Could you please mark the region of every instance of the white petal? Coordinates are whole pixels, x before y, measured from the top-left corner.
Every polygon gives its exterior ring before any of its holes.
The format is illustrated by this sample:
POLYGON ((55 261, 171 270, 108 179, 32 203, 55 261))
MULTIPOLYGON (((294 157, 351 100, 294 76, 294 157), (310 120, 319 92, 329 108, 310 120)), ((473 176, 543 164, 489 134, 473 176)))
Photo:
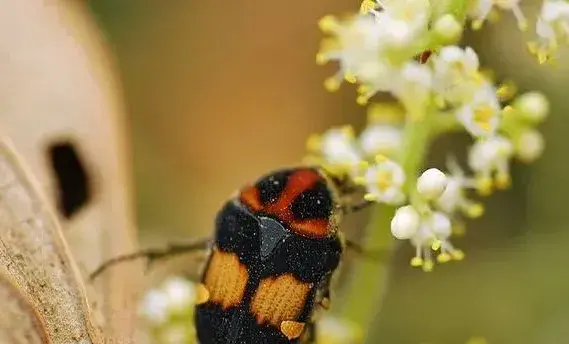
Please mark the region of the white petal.
POLYGON ((142 301, 140 313, 144 316, 149 320, 157 324, 162 323, 167 320, 169 311, 168 308, 169 304, 169 300, 168 296, 164 291, 160 290, 150 290, 144 297, 142 301))
POLYGON ((392 126, 376 124, 368 126, 360 135, 360 144, 363 151, 366 155, 371 157, 379 154, 388 155, 396 153, 401 147, 403 137, 400 129, 392 126))
POLYGON ((430 225, 433 231, 437 236, 437 237, 441 239, 445 239, 450 236, 452 231, 452 227, 450 219, 444 214, 440 212, 434 212, 430 220, 430 225))
POLYGON ((192 284, 188 281, 178 277, 174 277, 167 280, 163 288, 164 291, 168 297, 170 307, 179 310, 184 310, 192 305, 196 297, 195 290, 192 284))

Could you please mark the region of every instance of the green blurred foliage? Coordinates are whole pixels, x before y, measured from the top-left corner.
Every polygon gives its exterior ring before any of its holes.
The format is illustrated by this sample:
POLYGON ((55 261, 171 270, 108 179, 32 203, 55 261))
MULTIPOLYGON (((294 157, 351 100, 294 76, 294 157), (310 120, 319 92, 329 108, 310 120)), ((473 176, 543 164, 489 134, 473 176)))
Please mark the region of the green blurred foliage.
MULTIPOLYGON (((326 94, 321 87, 322 81, 334 68, 316 67, 314 57, 320 37, 315 23, 322 15, 356 9, 355 1, 265 2, 180 2, 93 0, 91 6, 106 34, 120 67, 133 133, 140 227, 143 243, 147 245, 208 234, 217 207, 241 184, 268 170, 301 161, 305 138, 312 132, 343 123, 361 124, 364 120, 363 110, 354 104, 354 90, 347 87, 337 94, 326 94)), ((407 244, 398 252, 384 304, 377 308, 377 323, 371 334, 381 343, 464 343, 470 336, 485 336, 491 344, 525 343, 554 344, 568 342, 569 297, 569 273, 565 265, 569 258, 569 166, 566 150, 569 145, 569 126, 567 90, 569 86, 567 54, 558 67, 540 66, 524 47, 532 32, 521 34, 507 13, 499 23, 467 35, 468 40, 480 53, 483 64, 493 69, 499 79, 511 78, 524 90, 534 89, 544 91, 552 101, 552 114, 543 128, 548 148, 538 163, 528 166, 517 164, 513 167, 514 188, 487 199, 487 213, 482 219, 469 223, 467 235, 457 241, 457 246, 466 249, 467 261, 437 267, 433 273, 424 273, 408 266, 411 249, 407 244)), ((470 139, 457 136, 445 138, 436 143, 427 166, 442 166, 449 149, 463 159, 470 139)), ((364 216, 350 220, 345 227, 347 234, 357 239, 358 229, 366 223, 364 216)), ((525 6, 527 17, 533 20, 538 3, 534 1, 525 6)), ((340 287, 334 297, 342 299, 340 287)))

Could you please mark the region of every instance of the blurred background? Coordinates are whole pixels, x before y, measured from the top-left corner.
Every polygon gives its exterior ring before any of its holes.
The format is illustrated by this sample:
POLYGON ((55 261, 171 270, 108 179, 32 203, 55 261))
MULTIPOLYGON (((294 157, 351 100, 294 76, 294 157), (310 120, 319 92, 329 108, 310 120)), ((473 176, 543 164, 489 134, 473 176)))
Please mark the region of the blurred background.
MULTIPOLYGON (((271 1, 139 1, 91 0, 89 4, 115 56, 127 104, 134 156, 138 219, 142 246, 151 246, 208 235, 212 228, 214 215, 222 203, 242 184, 269 170, 300 162, 304 154, 306 138, 313 132, 321 132, 334 125, 349 124, 360 126, 365 122, 365 110, 355 104, 355 89, 346 86, 335 94, 327 93, 322 86, 323 79, 334 72, 336 66, 317 67, 314 60, 321 35, 316 24, 322 15, 356 10, 359 4, 356 0, 271 1)), ((566 53, 557 67, 541 66, 527 51, 525 43, 533 34, 519 32, 509 12, 499 23, 467 35, 468 42, 480 52, 483 64, 495 70, 499 78, 508 77, 517 82, 521 90, 535 89, 545 92, 552 101, 552 115, 542 128, 547 141, 546 153, 537 163, 529 166, 517 164, 513 167, 514 188, 488 198, 486 216, 468 224, 467 235, 456 242, 468 255, 464 262, 437 267, 434 273, 424 273, 408 266, 411 249, 406 243, 397 254, 384 303, 371 334, 380 343, 405 343, 458 344, 473 336, 485 336, 490 343, 565 343, 569 341, 569 268, 569 161, 568 109, 569 65, 566 53)), ((437 141, 427 165, 442 167, 449 150, 463 157, 470 140, 461 135, 437 141)), ((359 230, 366 224, 366 214, 351 217, 342 229, 357 242, 359 230)), ((529 1, 523 5, 526 15, 533 21, 540 3, 529 1)), ((341 284, 336 291, 335 300, 342 299, 341 284)), ((191 270, 194 264, 186 261, 184 269, 191 270)))

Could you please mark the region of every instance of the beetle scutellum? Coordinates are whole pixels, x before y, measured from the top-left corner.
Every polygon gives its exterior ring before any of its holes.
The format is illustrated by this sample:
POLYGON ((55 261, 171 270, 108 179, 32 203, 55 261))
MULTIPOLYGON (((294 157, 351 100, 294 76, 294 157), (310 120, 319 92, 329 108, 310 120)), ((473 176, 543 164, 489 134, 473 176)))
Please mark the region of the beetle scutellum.
POLYGON ((343 213, 357 210, 369 203, 349 204, 343 202, 344 190, 350 190, 350 185, 333 177, 320 167, 299 167, 275 171, 259 178, 256 182, 243 188, 233 197, 227 201, 217 215, 213 240, 186 246, 175 246, 170 250, 149 250, 116 259, 107 263, 93 274, 98 274, 111 263, 127 259, 144 256, 154 259, 170 254, 172 250, 182 252, 208 247, 210 251, 198 286, 199 294, 195 315, 195 324, 200 344, 268 343, 312 343, 314 339, 313 315, 316 307, 328 304, 330 280, 339 263, 346 244, 338 228, 343 213))

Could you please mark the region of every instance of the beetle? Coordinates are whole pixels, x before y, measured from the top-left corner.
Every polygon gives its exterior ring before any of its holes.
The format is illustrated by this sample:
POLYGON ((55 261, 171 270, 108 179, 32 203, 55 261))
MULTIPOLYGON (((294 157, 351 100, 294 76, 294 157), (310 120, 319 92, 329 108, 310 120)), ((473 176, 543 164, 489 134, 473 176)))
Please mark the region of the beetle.
POLYGON ((315 339, 313 316, 317 307, 328 305, 330 295, 330 281, 340 262, 345 247, 358 248, 355 244, 345 240, 338 228, 344 214, 365 208, 370 202, 351 203, 344 201, 345 195, 354 191, 355 187, 346 180, 333 175, 321 167, 305 166, 281 169, 266 174, 240 190, 223 205, 216 218, 213 240, 206 240, 187 245, 176 245, 164 250, 147 250, 108 261, 92 274, 92 279, 110 265, 119 261, 140 257, 148 257, 151 261, 168 255, 209 248, 209 254, 203 269, 198 289, 200 294, 195 311, 195 325, 199 342, 204 344, 265 343, 312 343, 315 339))

